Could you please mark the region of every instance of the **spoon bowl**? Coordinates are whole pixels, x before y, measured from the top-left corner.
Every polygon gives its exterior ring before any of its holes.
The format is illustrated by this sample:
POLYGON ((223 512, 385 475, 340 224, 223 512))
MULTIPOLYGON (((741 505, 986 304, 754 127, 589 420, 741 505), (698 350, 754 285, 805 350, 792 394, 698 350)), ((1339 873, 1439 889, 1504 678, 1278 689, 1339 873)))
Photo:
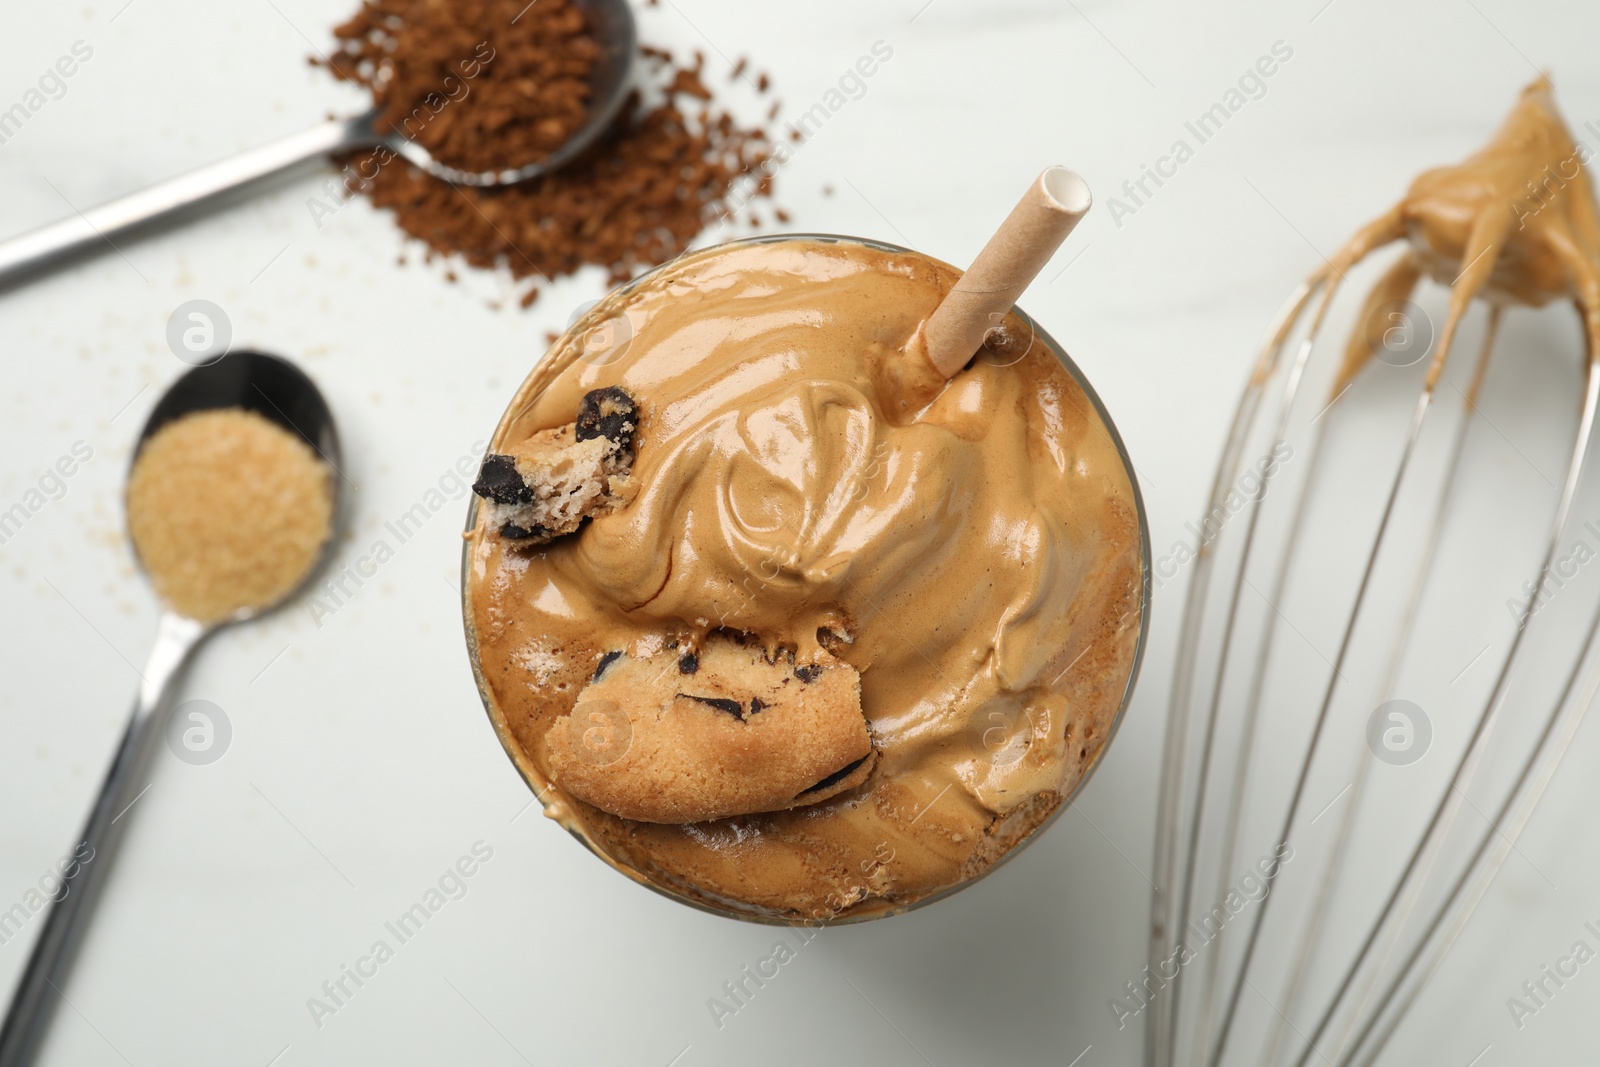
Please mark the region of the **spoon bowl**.
POLYGON ((561 168, 586 150, 613 123, 630 90, 629 75, 636 48, 636 30, 631 6, 624 0, 574 0, 576 6, 585 12, 592 36, 601 44, 601 54, 589 77, 590 107, 585 123, 560 148, 542 160, 515 168, 477 172, 462 170, 439 162, 426 149, 398 132, 377 133, 378 112, 374 110, 352 121, 352 136, 359 137, 364 131, 374 146, 381 144, 429 174, 454 184, 483 187, 520 183, 561 168))
POLYGON ((319 557, 298 586, 275 603, 247 609, 225 620, 224 624, 253 618, 294 597, 313 581, 324 567, 336 543, 344 508, 342 453, 331 410, 315 383, 299 368, 281 357, 253 351, 236 351, 187 372, 170 387, 151 412, 141 432, 130 463, 130 473, 148 440, 166 425, 186 415, 208 410, 239 408, 256 413, 300 438, 328 465, 333 499, 333 520, 319 557))

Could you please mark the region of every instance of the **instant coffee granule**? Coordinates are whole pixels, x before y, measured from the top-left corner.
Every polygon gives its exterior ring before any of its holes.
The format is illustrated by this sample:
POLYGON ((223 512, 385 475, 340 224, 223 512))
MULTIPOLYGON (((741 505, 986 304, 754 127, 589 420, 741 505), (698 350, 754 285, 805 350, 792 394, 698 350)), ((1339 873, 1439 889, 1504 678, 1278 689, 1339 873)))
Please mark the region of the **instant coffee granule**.
POLYGON ((584 124, 590 104, 590 78, 601 55, 601 46, 589 32, 584 12, 568 0, 398 0, 366 0, 356 15, 333 31, 338 44, 327 63, 336 77, 363 85, 372 91, 379 132, 396 132, 415 141, 441 162, 464 171, 488 171, 515 168, 540 162, 563 145, 584 124))
POLYGON ((188 414, 162 427, 144 443, 131 473, 127 491, 128 528, 139 557, 164 604, 181 615, 208 623, 223 621, 245 610, 269 607, 293 591, 310 573, 331 533, 334 505, 330 469, 301 438, 258 414, 237 407, 188 414))
MULTIPOLYGON (((743 125, 715 100, 703 77, 704 56, 680 64, 668 50, 644 46, 633 79, 643 86, 629 97, 612 126, 589 151, 557 171, 517 185, 482 188, 456 185, 431 177, 383 148, 353 156, 345 172, 376 206, 391 211, 403 231, 427 245, 427 258, 458 256, 471 267, 508 270, 515 279, 530 281, 521 301, 525 307, 537 299, 539 283, 596 264, 616 283, 681 254, 709 224, 738 215, 754 199, 771 195, 774 147, 765 130, 743 125)), ((422 110, 439 109, 422 128, 433 129, 455 110, 462 114, 449 129, 451 140, 489 136, 487 123, 469 117, 473 108, 492 115, 516 112, 505 128, 526 129, 538 125, 543 97, 520 89, 553 68, 577 75, 548 54, 572 46, 571 15, 583 16, 566 0, 541 0, 522 12, 514 39, 506 31, 526 1, 504 4, 482 0, 452 4, 422 0, 368 0, 356 17, 338 31, 354 64, 334 58, 335 74, 381 89, 375 100, 397 114, 411 114, 398 89, 427 93, 429 76, 452 77, 460 99, 434 98, 422 110), (398 54, 409 56, 407 71, 428 70, 431 74, 383 82, 379 71, 398 54), (494 53, 470 79, 455 52, 470 56, 481 41, 488 41, 494 53), (544 20, 537 34, 523 25, 535 18, 544 20)), ((490 158, 507 167, 535 160, 473 155, 476 149, 460 148, 454 158, 490 158)))

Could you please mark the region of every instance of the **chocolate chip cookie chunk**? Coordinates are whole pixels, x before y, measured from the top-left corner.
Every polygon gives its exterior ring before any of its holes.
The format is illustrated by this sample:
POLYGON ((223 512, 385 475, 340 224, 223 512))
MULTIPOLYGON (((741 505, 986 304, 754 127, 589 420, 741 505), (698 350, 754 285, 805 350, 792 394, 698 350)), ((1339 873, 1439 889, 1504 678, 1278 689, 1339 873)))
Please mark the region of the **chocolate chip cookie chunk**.
POLYGON ((860 703, 859 674, 846 663, 824 653, 819 661, 797 665, 790 653, 769 654, 728 638, 714 637, 697 653, 673 651, 645 658, 608 653, 571 712, 554 722, 545 738, 554 781, 576 798, 618 816, 643 822, 685 824, 803 806, 825 800, 866 782, 876 755, 860 703))
POLYGON ((583 397, 576 422, 537 433, 506 454, 486 455, 473 490, 488 506, 488 528, 503 538, 535 547, 577 530, 585 519, 612 509, 631 498, 635 488, 631 475, 638 415, 636 402, 620 386, 593 390, 583 397))

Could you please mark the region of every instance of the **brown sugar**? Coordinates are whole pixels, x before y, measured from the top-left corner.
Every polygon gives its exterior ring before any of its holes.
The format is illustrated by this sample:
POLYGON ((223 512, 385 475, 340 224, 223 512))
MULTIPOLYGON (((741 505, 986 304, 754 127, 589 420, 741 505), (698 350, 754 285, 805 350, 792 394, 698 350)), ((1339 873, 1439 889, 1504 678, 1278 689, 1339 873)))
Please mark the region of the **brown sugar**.
POLYGON ((134 545, 164 604, 180 614, 207 623, 223 621, 243 611, 269 607, 293 591, 311 571, 332 530, 333 498, 330 469, 302 439, 260 415, 236 408, 193 413, 165 425, 145 442, 134 465, 127 490, 128 525, 134 545))

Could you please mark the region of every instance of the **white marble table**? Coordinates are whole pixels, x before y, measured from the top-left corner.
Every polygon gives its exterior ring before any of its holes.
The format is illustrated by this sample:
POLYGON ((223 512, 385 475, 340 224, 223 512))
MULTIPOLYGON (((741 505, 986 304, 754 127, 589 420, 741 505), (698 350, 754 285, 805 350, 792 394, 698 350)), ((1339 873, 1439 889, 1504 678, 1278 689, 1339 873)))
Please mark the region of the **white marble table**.
MULTIPOLYGON (((44 1052, 48 1064, 623 1063, 640 1065, 846 1062, 1131 1065, 1140 1061, 1137 1029, 1118 1030, 1106 1003, 1142 965, 1157 760, 1182 581, 1162 589, 1143 679, 1124 730, 1090 789, 1044 840, 980 886, 925 911, 804 941, 774 979, 720 1027, 706 1005, 744 966, 771 955, 779 932, 699 914, 629 885, 538 815, 484 722, 462 649, 456 598, 460 500, 441 510, 338 610, 318 618, 303 604, 212 642, 182 692, 226 709, 234 741, 214 765, 161 761, 44 1052), (476 849, 485 857, 464 889, 328 1016, 308 1009, 450 865, 476 849)), ((646 40, 707 52, 713 78, 739 55, 770 71, 791 116, 808 108, 879 41, 893 56, 798 152, 777 186, 796 228, 881 236, 962 263, 1043 163, 1062 161, 1084 172, 1102 202, 1023 304, 1074 352, 1117 420, 1143 478, 1157 554, 1187 536, 1254 348, 1291 284, 1424 167, 1458 158, 1483 141, 1537 65, 1553 69, 1573 125, 1600 119, 1599 10, 1558 0, 1319 0, 1117 4, 1096 0, 830 0, 792 5, 670 0, 640 13, 646 40), (1203 143, 1188 126, 1275 52, 1274 74, 1203 143), (1168 175, 1132 198, 1147 165, 1168 175)), ((0 297, 0 510, 23 499, 62 455, 93 453, 0 549, 0 910, 22 900, 73 837, 116 737, 157 615, 121 538, 119 489, 132 438, 162 388, 183 370, 164 342, 168 313, 192 297, 224 307, 237 342, 300 359, 336 406, 358 492, 346 564, 479 445, 551 331, 604 288, 597 272, 559 282, 529 311, 488 307, 509 286, 488 274, 446 285, 442 267, 397 266, 398 231, 359 201, 317 225, 306 205, 324 178, 312 175, 190 226, 137 242, 0 297)), ((118 0, 24 5, 12 0, 0 36, 0 109, 11 106, 81 40, 93 53, 0 147, 0 235, 17 232, 359 104, 303 58, 350 7, 348 0, 118 0)), ((1511 864, 1386 1062, 1452 1065, 1578 1062, 1591 1058, 1600 976, 1586 968, 1518 1030, 1505 1002, 1600 918, 1600 850, 1592 832, 1600 738, 1586 731, 1521 847, 1532 865, 1511 864)), ((0 989, 20 970, 31 929, 0 944, 0 989)))

